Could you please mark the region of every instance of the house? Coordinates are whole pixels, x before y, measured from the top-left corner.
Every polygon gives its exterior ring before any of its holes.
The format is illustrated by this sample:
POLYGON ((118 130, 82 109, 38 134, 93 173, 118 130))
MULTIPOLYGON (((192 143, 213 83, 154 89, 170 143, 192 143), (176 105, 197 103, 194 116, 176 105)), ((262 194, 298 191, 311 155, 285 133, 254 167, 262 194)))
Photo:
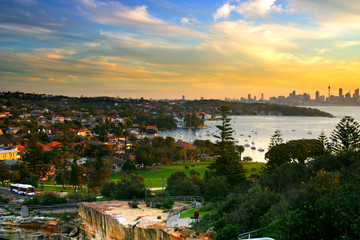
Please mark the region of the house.
POLYGON ((64 123, 65 119, 63 116, 59 115, 53 115, 52 118, 51 122, 53 123, 51 124, 60 123, 64 123))
POLYGON ((157 127, 155 126, 146 126, 146 133, 148 134, 152 134, 157 133, 157 127))
POLYGON ((119 153, 121 154, 116 154, 116 158, 117 157, 124 161, 131 160, 131 161, 135 161, 135 156, 129 153, 119 153))
POLYGON ((113 156, 104 156, 104 158, 108 159, 114 164, 113 167, 112 172, 114 173, 118 173, 122 171, 122 166, 127 160, 134 161, 135 161, 135 156, 131 154, 127 153, 121 153, 113 156))
POLYGON ((122 166, 125 162, 126 161, 122 160, 119 158, 115 156, 104 156, 103 158, 110 160, 113 164, 112 171, 112 173, 118 173, 122 171, 122 166))
POLYGON ((80 130, 82 129, 78 130, 74 129, 69 129, 69 131, 71 131, 75 136, 79 136, 83 137, 90 136, 91 134, 91 132, 90 131, 86 129, 87 130, 80 130))
POLYGON ((40 143, 37 143, 35 144, 42 147, 44 151, 49 151, 55 148, 63 147, 61 146, 63 145, 59 142, 55 141, 52 142, 45 145, 40 143))
POLYGON ((18 150, 18 154, 20 154, 20 155, 24 153, 26 151, 26 147, 22 145, 15 145, 15 146, 18 150))
POLYGON ((180 140, 175 143, 175 144, 177 148, 184 149, 196 149, 197 147, 197 146, 187 142, 185 142, 181 140, 180 140))
POLYGON ((4 147, 0 148, 0 160, 18 160, 20 156, 18 154, 18 149, 15 147, 4 147))
POLYGON ((9 138, 3 137, 1 138, 0 139, 0 146, 12 146, 13 144, 13 142, 8 139, 9 138))
POLYGON ((13 127, 6 130, 7 135, 8 134, 14 135, 21 129, 18 127, 13 127))
POLYGON ((54 141, 52 142, 51 142, 45 145, 46 149, 50 150, 56 147, 62 147, 62 144, 60 142, 54 141))
POLYGON ((20 137, 14 137, 9 140, 12 141, 14 145, 20 145, 24 142, 24 138, 20 137))

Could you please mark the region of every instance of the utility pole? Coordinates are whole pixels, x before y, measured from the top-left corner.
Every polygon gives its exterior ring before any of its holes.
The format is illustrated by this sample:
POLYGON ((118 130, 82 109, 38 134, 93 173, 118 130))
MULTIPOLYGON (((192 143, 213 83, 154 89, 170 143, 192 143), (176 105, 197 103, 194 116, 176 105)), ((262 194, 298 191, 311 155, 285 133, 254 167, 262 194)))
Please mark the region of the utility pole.
POLYGON ((162 176, 162 193, 164 190, 164 176, 162 176))
POLYGON ((89 174, 87 174, 87 195, 89 195, 89 174))

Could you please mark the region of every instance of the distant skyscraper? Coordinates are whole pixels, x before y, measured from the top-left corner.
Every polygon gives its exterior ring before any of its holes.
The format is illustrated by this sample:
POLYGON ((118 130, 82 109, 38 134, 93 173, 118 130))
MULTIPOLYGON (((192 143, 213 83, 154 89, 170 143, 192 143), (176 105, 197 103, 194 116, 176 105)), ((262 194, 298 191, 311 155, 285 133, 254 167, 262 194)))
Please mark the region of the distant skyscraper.
POLYGON ((345 99, 349 100, 350 98, 351 100, 351 96, 350 92, 349 92, 345 94, 345 99))
POLYGON ((248 94, 248 101, 251 101, 251 94, 248 94))
POLYGON ((359 99, 359 89, 358 87, 355 91, 354 95, 353 96, 354 99, 359 99))
POLYGON ((320 95, 319 91, 316 91, 315 95, 315 99, 318 100, 320 99, 320 95))
POLYGON ((339 98, 343 98, 343 92, 342 88, 339 88, 339 98))
POLYGON ((185 95, 183 95, 182 98, 182 100, 185 100, 185 95))
POLYGON ((330 86, 328 86, 328 97, 330 97, 330 86))
POLYGON ((264 95, 265 94, 261 93, 261 99, 259 100, 264 100, 264 95))
POLYGON ((199 98, 202 100, 204 100, 204 97, 199 98))

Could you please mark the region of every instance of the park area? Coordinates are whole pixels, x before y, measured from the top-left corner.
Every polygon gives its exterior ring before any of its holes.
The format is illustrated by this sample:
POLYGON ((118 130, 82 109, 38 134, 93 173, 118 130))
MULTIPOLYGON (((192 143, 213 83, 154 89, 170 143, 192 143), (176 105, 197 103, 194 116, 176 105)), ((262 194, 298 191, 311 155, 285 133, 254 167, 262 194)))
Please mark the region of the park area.
MULTIPOLYGON (((140 175, 144 177, 145 186, 149 188, 161 188, 163 183, 162 180, 164 177, 164 184, 165 186, 167 178, 173 173, 177 171, 184 171, 190 177, 190 171, 194 169, 195 170, 200 173, 200 178, 204 177, 205 171, 210 169, 206 168, 214 161, 201 161, 199 162, 187 162, 178 164, 174 164, 159 166, 151 168, 148 168, 144 170, 137 170, 133 172, 137 175, 140 175)), ((259 173, 264 165, 264 163, 254 162, 243 162, 244 167, 247 171, 247 177, 249 177, 253 174, 259 173)), ((110 179, 114 181, 120 180, 123 174, 119 173, 120 174, 115 174, 111 175, 110 179)))
MULTIPOLYGON (((164 178, 164 189, 166 188, 167 178, 173 173, 177 171, 184 171, 190 177, 190 170, 195 170, 200 173, 200 177, 204 177, 205 171, 209 169, 207 168, 213 161, 209 161, 192 162, 188 162, 176 164, 172 164, 153 167, 134 171, 135 174, 143 176, 145 185, 148 188, 162 188, 164 178)), ((50 181, 46 182, 40 182, 37 188, 38 191, 45 191, 66 192, 70 193, 75 191, 74 186, 65 185, 64 189, 62 185, 58 185, 53 182, 50 181)), ((244 167, 247 171, 247 177, 249 177, 253 174, 259 173, 264 165, 264 163, 254 162, 243 162, 244 167)), ((123 175, 121 172, 117 174, 113 174, 110 176, 110 180, 115 181, 120 180, 123 175)), ((87 190, 85 186, 77 191, 81 194, 87 194, 87 190)))

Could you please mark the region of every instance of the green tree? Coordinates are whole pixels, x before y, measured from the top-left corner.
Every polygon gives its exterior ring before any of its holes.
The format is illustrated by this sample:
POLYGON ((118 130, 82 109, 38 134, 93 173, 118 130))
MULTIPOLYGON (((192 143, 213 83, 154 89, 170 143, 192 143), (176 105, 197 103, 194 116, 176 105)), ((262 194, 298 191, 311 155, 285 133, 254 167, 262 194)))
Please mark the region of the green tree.
POLYGON ((271 148, 280 144, 284 141, 283 140, 281 136, 280 130, 276 130, 274 134, 271 137, 270 142, 268 148, 269 151, 271 148))
POLYGON ((116 183, 112 182, 104 183, 100 191, 103 196, 119 200, 138 198, 143 198, 149 195, 149 191, 145 186, 144 182, 144 178, 140 175, 130 174, 124 174, 121 180, 116 183))
POLYGON ((170 195, 176 196, 179 195, 195 195, 199 193, 199 189, 197 185, 195 185, 187 175, 182 171, 178 171, 176 172, 171 174, 167 180, 167 184, 166 191, 170 193, 170 195))
POLYGON ((69 182, 75 187, 75 191, 77 187, 84 186, 87 180, 87 169, 83 166, 79 166, 76 161, 75 158, 72 164, 70 172, 68 173, 69 175, 69 182))
POLYGON ((241 161, 241 156, 244 151, 245 151, 245 147, 242 145, 238 145, 237 144, 236 149, 239 154, 240 159, 241 161))
POLYGON ((186 115, 184 120, 185 122, 185 126, 190 128, 199 127, 203 125, 204 124, 204 120, 201 120, 203 119, 197 117, 195 114, 195 113, 191 114, 188 114, 186 115))
POLYGON ((330 149, 330 145, 329 138, 325 135, 324 131, 321 131, 320 135, 319 135, 318 139, 323 146, 323 148, 327 150, 330 149))
POLYGON ((334 131, 332 133, 332 138, 334 142, 333 147, 333 151, 335 152, 350 151, 356 151, 360 149, 360 128, 359 123, 355 121, 353 117, 349 116, 344 116, 336 126, 334 131))
POLYGON ((237 149, 234 143, 234 139, 232 136, 233 131, 231 127, 230 120, 232 120, 228 117, 229 109, 224 106, 219 108, 221 114, 221 118, 222 124, 216 126, 220 131, 219 135, 214 135, 214 137, 218 139, 217 143, 215 145, 214 154, 215 158, 215 162, 208 167, 212 170, 215 170, 215 174, 219 176, 225 176, 231 185, 235 185, 246 179, 245 178, 245 169, 240 161, 240 157, 237 151, 237 149))
POLYGON ((285 163, 296 162, 303 164, 309 159, 320 155, 324 153, 324 148, 320 141, 316 139, 302 139, 298 140, 292 140, 287 143, 283 143, 272 146, 269 150, 265 155, 265 159, 267 160, 267 170, 270 171, 274 170, 277 167, 285 163))
POLYGON ((27 163, 31 172, 39 176, 40 177, 45 177, 47 173, 50 169, 52 164, 51 159, 52 152, 46 152, 44 151, 42 146, 37 144, 35 140, 35 138, 31 139, 28 142, 27 148, 25 153, 22 157, 22 161, 27 163))
POLYGON ((104 183, 108 181, 110 177, 113 165, 113 163, 109 160, 98 157, 94 160, 89 162, 88 165, 87 174, 89 174, 90 187, 94 188, 98 188, 99 187, 104 183))
POLYGON ((10 180, 10 171, 11 167, 9 165, 2 162, 0 162, 0 182, 1 180, 3 187, 5 184, 6 180, 10 180))

